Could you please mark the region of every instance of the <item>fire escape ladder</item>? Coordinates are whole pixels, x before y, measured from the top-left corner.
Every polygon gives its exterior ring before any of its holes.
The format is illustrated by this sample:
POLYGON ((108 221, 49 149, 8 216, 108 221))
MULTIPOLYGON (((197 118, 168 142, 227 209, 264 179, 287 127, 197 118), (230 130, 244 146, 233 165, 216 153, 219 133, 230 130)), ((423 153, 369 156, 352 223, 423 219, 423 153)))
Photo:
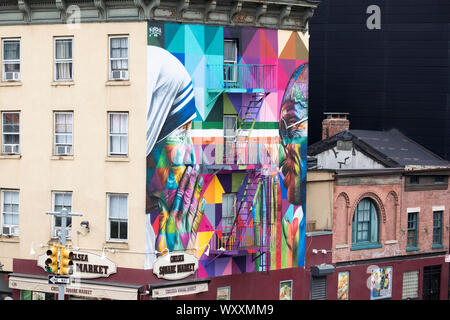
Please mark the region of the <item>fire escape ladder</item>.
POLYGON ((238 117, 236 119, 236 139, 241 137, 245 138, 245 141, 248 142, 260 111, 266 96, 270 93, 268 92, 263 92, 261 93, 255 93, 252 95, 252 99, 247 106, 243 106, 239 111, 238 117))
MULTIPOLYGON (((252 171, 246 175, 245 182, 245 187, 242 193, 241 198, 236 200, 237 205, 235 218, 230 231, 231 236, 227 241, 226 248, 234 247, 237 249, 242 246, 241 240, 244 233, 251 227, 250 224, 252 218, 252 210, 254 199, 257 194, 260 187, 260 172, 252 171)), ((242 245, 247 247, 247 242, 242 245)), ((239 190, 238 192, 238 198, 239 196, 239 190)))

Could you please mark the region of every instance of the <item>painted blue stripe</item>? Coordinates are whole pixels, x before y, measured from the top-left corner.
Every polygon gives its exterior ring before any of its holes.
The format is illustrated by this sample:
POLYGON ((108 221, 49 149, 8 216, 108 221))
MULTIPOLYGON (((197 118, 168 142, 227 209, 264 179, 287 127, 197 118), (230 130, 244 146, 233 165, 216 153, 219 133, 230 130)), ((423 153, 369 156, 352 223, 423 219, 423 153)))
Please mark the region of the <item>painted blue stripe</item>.
POLYGON ((172 106, 171 110, 175 109, 178 106, 184 101, 192 94, 193 90, 193 89, 192 87, 188 94, 186 94, 186 96, 177 103, 172 106))
POLYGON ((158 138, 158 141, 162 139, 168 135, 181 126, 184 125, 187 120, 196 114, 195 100, 193 96, 192 99, 180 110, 167 118, 158 138))
POLYGON ((188 85, 184 88, 176 95, 175 100, 181 95, 184 93, 182 92, 185 92, 189 87, 190 86, 192 85, 192 81, 190 81, 188 85))

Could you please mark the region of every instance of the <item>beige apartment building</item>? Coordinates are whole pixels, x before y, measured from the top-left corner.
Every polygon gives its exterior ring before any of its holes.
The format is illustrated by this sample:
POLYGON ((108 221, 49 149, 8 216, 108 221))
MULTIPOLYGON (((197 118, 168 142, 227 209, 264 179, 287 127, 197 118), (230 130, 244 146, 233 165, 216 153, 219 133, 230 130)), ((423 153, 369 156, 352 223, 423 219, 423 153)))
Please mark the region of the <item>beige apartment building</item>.
POLYGON ((0 223, 3 231, 0 237, 0 259, 4 271, 13 271, 13 259, 35 259, 46 250, 44 246, 57 241, 56 233, 61 222, 45 212, 58 210, 63 205, 83 215, 72 219, 68 244, 80 250, 101 254, 104 247, 112 249, 105 252, 116 264, 128 268, 144 268, 144 257, 142 253, 144 238, 145 187, 145 141, 146 95, 142 93, 146 82, 146 22, 127 22, 123 23, 87 23, 72 27, 66 24, 52 25, 1 26, 2 80, 0 84, 0 110, 2 115, 0 169, 0 181, 2 212, 0 223), (117 65, 125 71, 118 75, 112 73, 117 65), (79 225, 87 220, 89 228, 79 225), (112 58, 110 53, 122 59, 112 58), (15 81, 8 81, 12 77, 15 81))

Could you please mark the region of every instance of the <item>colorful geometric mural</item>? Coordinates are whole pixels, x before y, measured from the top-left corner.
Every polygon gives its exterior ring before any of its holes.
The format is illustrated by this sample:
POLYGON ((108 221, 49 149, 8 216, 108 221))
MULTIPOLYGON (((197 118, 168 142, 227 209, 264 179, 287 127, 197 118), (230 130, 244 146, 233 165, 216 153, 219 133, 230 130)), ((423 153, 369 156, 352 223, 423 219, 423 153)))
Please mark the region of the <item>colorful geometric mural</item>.
MULTIPOLYGON (((147 172, 147 251, 187 251, 199 257, 198 277, 208 277, 274 269, 304 266, 307 122, 308 94, 308 36, 297 32, 256 28, 228 27, 148 22, 148 53, 147 172), (229 65, 224 62, 224 52, 230 52, 230 45, 235 45, 236 59, 229 65)), ((150 267, 155 257, 150 257, 146 267, 150 267)))

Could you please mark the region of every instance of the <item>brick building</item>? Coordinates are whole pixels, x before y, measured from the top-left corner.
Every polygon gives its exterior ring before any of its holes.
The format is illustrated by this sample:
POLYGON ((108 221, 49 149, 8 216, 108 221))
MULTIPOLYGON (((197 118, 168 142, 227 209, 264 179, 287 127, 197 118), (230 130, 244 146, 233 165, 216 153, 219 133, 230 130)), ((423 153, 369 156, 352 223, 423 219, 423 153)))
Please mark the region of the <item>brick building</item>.
POLYGON ((309 155, 317 159, 317 170, 334 170, 332 224, 333 228, 332 245, 332 262, 336 269, 328 280, 329 289, 328 296, 332 299, 447 299, 449 266, 445 261, 449 248, 449 218, 450 196, 448 182, 450 167, 446 161, 430 152, 395 129, 388 131, 347 130, 339 132, 339 128, 333 128, 336 134, 310 146, 309 155))

